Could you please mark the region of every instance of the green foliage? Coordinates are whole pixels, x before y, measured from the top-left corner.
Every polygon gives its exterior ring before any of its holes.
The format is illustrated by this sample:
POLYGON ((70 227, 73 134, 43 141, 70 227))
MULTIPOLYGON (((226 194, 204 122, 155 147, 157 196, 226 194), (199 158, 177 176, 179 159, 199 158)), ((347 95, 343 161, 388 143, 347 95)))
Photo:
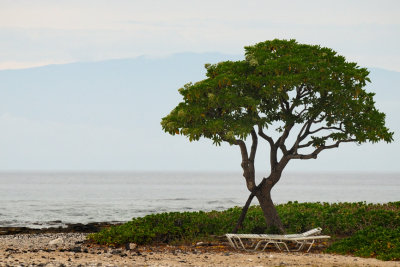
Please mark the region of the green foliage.
MULTIPOLYGON (((385 126, 385 114, 378 111, 374 106, 373 93, 366 92, 363 88, 369 80, 367 68, 361 68, 355 63, 347 62, 343 56, 338 55, 332 49, 313 45, 298 44, 295 40, 274 40, 259 43, 253 46, 245 47, 245 60, 236 62, 228 61, 206 65, 206 79, 195 83, 189 83, 179 90, 184 100, 163 119, 161 123, 163 130, 173 135, 180 134, 197 141, 202 137, 212 139, 216 145, 224 141, 234 144, 236 139, 245 139, 251 132, 255 125, 266 129, 276 122, 281 122, 285 125, 300 124, 310 121, 318 121, 325 127, 330 127, 330 131, 323 134, 319 131, 312 135, 310 145, 317 147, 325 145, 329 141, 352 140, 360 143, 369 141, 374 142, 382 140, 390 143, 393 134, 385 126)), ((275 129, 280 132, 282 128, 275 129)))
POLYGON ((341 254, 351 254, 363 257, 375 257, 382 260, 400 260, 400 227, 393 229, 380 226, 376 227, 368 227, 355 233, 355 234, 350 237, 341 240, 331 245, 326 251, 341 254))
POLYGON ((231 227, 235 223, 235 219, 240 215, 240 208, 233 208, 223 212, 214 211, 210 212, 174 212, 148 215, 144 217, 136 218, 132 219, 131 221, 119 226, 115 226, 90 236, 91 239, 101 244, 109 244, 120 245, 129 242, 133 242, 139 244, 144 244, 158 242, 168 243, 183 240, 194 240, 197 238, 203 238, 210 235, 221 235, 227 232, 231 231, 231 227))
POLYGON ((290 202, 284 205, 278 205, 277 209, 284 225, 290 232, 301 232, 311 228, 318 227, 323 228, 324 234, 336 236, 348 236, 352 235, 357 231, 372 226, 377 227, 381 226, 392 229, 400 227, 400 202, 389 203, 385 204, 367 204, 363 202, 353 203, 306 203, 290 202))
MULTIPOLYGON (((306 231, 316 227, 322 227, 324 234, 340 237, 351 237, 334 243, 328 251, 339 253, 350 253, 361 256, 376 256, 381 259, 398 259, 400 244, 400 202, 396 202, 384 204, 367 204, 363 202, 355 203, 307 203, 289 202, 285 204, 277 205, 277 210, 288 233, 297 233, 306 231)), ((122 245, 128 242, 133 242, 139 244, 186 242, 208 239, 212 236, 223 235, 232 231, 241 212, 241 208, 236 207, 220 212, 216 211, 206 212, 175 212, 156 214, 134 219, 122 225, 108 228, 89 237, 92 241, 100 244, 117 245, 122 245)), ((243 226, 238 232, 243 233, 270 233, 274 229, 267 229, 262 210, 257 206, 250 206, 243 226)))

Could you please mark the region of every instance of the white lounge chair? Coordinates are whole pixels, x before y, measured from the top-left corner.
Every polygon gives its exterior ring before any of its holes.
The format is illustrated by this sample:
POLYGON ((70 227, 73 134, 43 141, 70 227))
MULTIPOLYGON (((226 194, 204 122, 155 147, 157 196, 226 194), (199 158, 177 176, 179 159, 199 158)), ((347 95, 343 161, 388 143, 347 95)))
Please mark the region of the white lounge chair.
POLYGON ((243 249, 247 251, 250 249, 247 249, 242 240, 247 239, 249 239, 253 243, 249 246, 251 247, 255 244, 256 244, 255 248, 252 250, 256 250, 263 241, 268 241, 268 242, 265 247, 269 245, 270 244, 274 244, 280 251, 281 249, 279 245, 280 244, 284 245, 287 250, 289 250, 287 247, 286 243, 282 241, 281 240, 283 236, 282 235, 278 235, 256 234, 226 234, 226 236, 230 244, 233 248, 239 249, 243 249))
POLYGON ((256 244, 253 250, 257 250, 262 243, 266 243, 264 246, 263 250, 270 244, 272 244, 280 250, 282 250, 281 245, 288 251, 290 251, 286 243, 288 241, 296 242, 296 247, 298 244, 299 248, 295 251, 301 250, 306 244, 310 244, 310 245, 307 251, 308 252, 317 239, 331 238, 328 236, 316 236, 321 233, 322 229, 318 227, 300 234, 279 235, 271 234, 225 234, 231 246, 237 249, 242 249, 247 250, 242 240, 243 239, 248 239, 252 241, 251 247, 256 244))
MULTIPOLYGON (((292 251, 300 251, 304 246, 308 244, 309 246, 307 250, 307 252, 309 252, 316 240, 327 239, 328 239, 331 237, 326 235, 322 235, 320 236, 314 236, 298 237, 294 237, 286 239, 288 241, 296 242, 297 245, 299 245, 299 248, 292 251)), ((265 245, 264 250, 266 247, 265 245)))

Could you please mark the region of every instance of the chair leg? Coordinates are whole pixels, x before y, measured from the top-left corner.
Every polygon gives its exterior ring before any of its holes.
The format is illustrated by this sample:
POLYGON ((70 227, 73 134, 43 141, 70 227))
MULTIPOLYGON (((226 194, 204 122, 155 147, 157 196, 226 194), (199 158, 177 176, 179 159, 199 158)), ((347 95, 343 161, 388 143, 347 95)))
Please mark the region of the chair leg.
POLYGON ((315 241, 316 240, 312 240, 312 242, 311 242, 309 247, 307 251, 308 252, 309 252, 315 241))
MULTIPOLYGON (((266 249, 269 244, 274 243, 269 241, 268 241, 262 250, 263 251, 266 249)), ((280 250, 281 250, 279 247, 277 248, 280 250)), ((276 246, 276 245, 274 242, 275 246, 276 246)))
POLYGON ((258 248, 264 240, 260 240, 255 247, 254 250, 257 250, 258 248))
POLYGON ((303 250, 304 245, 305 247, 306 241, 302 241, 304 242, 299 242, 300 244, 298 250, 299 252, 302 248, 303 250))
POLYGON ((275 245, 281 252, 282 250, 279 244, 281 242, 273 242, 274 246, 275 245))
POLYGON ((283 243, 283 244, 285 247, 287 251, 287 252, 291 252, 290 251, 286 243, 284 242, 280 242, 282 243, 283 243))
POLYGON ((246 249, 241 239, 239 238, 238 238, 241 245, 244 250, 246 250, 246 249))
POLYGON ((240 247, 235 237, 233 240, 233 241, 235 245, 236 250, 237 249, 240 249, 240 247))
POLYGON ((227 237, 228 240, 231 246, 236 249, 237 248, 233 242, 231 238, 232 237, 227 237))
POLYGON ((301 242, 296 241, 296 245, 294 246, 297 248, 291 251, 296 251, 296 252, 301 250, 303 247, 303 243, 301 242))

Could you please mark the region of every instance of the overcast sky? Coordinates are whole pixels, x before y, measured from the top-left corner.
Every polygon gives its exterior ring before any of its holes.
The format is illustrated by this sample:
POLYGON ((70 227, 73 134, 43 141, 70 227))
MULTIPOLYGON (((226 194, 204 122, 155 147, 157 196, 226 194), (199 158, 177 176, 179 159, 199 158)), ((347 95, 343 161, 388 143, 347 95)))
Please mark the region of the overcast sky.
MULTIPOLYGON (((51 64, 96 61, 119 58, 133 58, 143 55, 158 57, 185 52, 217 52, 237 58, 244 53, 243 47, 274 38, 295 39, 300 43, 317 44, 328 47, 363 67, 377 67, 400 72, 400 1, 336 0, 332 1, 312 0, 287 1, 183 0, 136 1, 132 0, 70 0, 66 1, 42 0, 0 0, 0 70, 26 68, 51 64)), ((90 107, 86 104, 76 112, 79 124, 64 120, 60 114, 70 114, 67 98, 75 102, 68 87, 69 77, 49 76, 55 80, 46 88, 63 90, 67 95, 61 104, 51 99, 41 106, 44 95, 20 96, 2 80, 4 95, 14 99, 17 106, 10 107, 7 97, 0 97, 0 170, 28 170, 32 169, 71 170, 114 170, 135 169, 132 164, 146 157, 131 138, 139 131, 144 131, 142 140, 149 138, 148 129, 126 129, 108 124, 104 118, 96 113, 91 119, 90 107), (28 110, 36 104, 35 113, 28 110), (90 110, 85 115, 83 109, 90 110), (37 103, 31 100, 36 97, 37 103)), ((138 165, 147 170, 157 168, 176 170, 184 168, 188 170, 232 170, 233 166, 240 171, 240 156, 236 148, 229 147, 217 148, 201 142, 188 144, 187 139, 174 137, 156 147, 148 153, 146 162, 138 165), (172 146, 179 156, 179 161, 165 155, 172 146), (201 162, 194 161, 182 151, 193 153, 193 157, 203 156, 205 160, 201 162)), ((371 171, 400 171, 397 156, 400 143, 396 141, 394 145, 366 145, 359 149, 349 145, 339 154, 331 153, 318 163, 296 163, 292 170, 307 170, 312 168, 321 171, 371 171), (332 167, 336 157, 343 158, 338 166, 332 167)), ((123 105, 117 101, 112 106, 108 98, 103 98, 108 108, 100 111, 110 111, 109 117, 114 121, 123 116, 133 116, 132 112, 117 112, 123 105)), ((82 79, 82 89, 98 89, 96 84, 105 80, 76 75, 75 79, 82 79)), ((376 103, 385 113, 400 107, 398 99, 390 94, 390 101, 376 103)), ((169 108, 157 114, 152 122, 156 134, 166 138, 159 124, 161 117, 168 113, 169 108)), ((396 90, 397 80, 383 79, 381 87, 396 90)), ((387 117, 391 127, 399 124, 398 112, 391 112, 387 117)), ((184 82, 175 85, 173 80, 170 84, 174 93, 184 82)), ((180 79, 186 82, 191 78, 179 74, 180 79)), ((22 79, 29 88, 33 86, 28 79, 22 79)), ((35 89, 42 91, 41 79, 35 89)), ((165 90, 165 79, 162 85, 157 88, 165 90)), ((111 85, 108 92, 112 96, 114 92, 111 85)), ((8 79, 11 72, 3 72, 8 79)), ((18 87, 20 76, 15 79, 18 87)), ((170 102, 171 107, 178 103, 170 102)), ((129 102, 126 107, 134 106, 129 102)), ((98 106, 102 103, 91 103, 98 106)), ((380 89, 379 83, 375 88, 380 89)))
POLYGON ((64 1, 42 0, 0 0, 0 69, 21 68, 57 63, 100 60, 114 58, 135 57, 141 55, 159 56, 179 52, 220 52, 234 54, 243 54, 243 46, 274 38, 296 39, 303 43, 318 44, 333 48, 349 60, 358 62, 361 66, 378 67, 400 71, 400 54, 397 50, 400 46, 400 1, 369 0, 351 1, 345 0, 323 1, 319 0, 311 1, 266 1, 204 0, 200 1, 182 0, 137 1, 133 0, 72 0, 64 1))

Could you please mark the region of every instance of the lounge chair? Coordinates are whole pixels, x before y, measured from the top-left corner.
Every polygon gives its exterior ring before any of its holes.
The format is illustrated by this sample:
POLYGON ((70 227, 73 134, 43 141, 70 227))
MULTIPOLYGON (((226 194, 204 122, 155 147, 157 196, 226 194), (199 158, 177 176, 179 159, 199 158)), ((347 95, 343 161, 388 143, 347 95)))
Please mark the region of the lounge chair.
POLYGON ((239 249, 243 249, 247 251, 250 249, 247 249, 242 240, 247 239, 249 239, 253 243, 249 246, 252 247, 256 244, 255 248, 252 250, 256 250, 263 241, 268 241, 268 242, 265 246, 265 247, 269 245, 270 244, 274 244, 280 251, 281 249, 279 245, 280 244, 281 244, 285 246, 288 251, 288 249, 286 243, 281 240, 283 236, 281 235, 277 235, 257 234, 226 234, 226 236, 230 244, 233 248, 239 249))
POLYGON ((290 251, 286 243, 288 241, 295 242, 298 247, 296 250, 297 251, 301 250, 304 246, 308 244, 310 245, 307 251, 307 253, 315 242, 315 240, 330 238, 329 236, 317 236, 321 233, 322 229, 318 227, 300 234, 279 235, 271 234, 225 234, 231 246, 237 249, 241 249, 248 250, 243 243, 242 239, 248 239, 252 242, 251 247, 256 244, 253 250, 257 250, 262 243, 266 243, 264 246, 263 251, 270 243, 276 247, 280 250, 282 250, 281 245, 288 251, 290 251))
MULTIPOLYGON (((287 241, 297 242, 296 243, 296 245, 299 245, 299 248, 292 251, 300 251, 305 245, 309 245, 307 252, 309 252, 316 240, 327 239, 331 238, 329 237, 331 236, 323 235, 319 235, 317 236, 312 236, 300 237, 296 237, 288 238, 287 241)), ((265 245, 264 250, 266 247, 265 245)))

